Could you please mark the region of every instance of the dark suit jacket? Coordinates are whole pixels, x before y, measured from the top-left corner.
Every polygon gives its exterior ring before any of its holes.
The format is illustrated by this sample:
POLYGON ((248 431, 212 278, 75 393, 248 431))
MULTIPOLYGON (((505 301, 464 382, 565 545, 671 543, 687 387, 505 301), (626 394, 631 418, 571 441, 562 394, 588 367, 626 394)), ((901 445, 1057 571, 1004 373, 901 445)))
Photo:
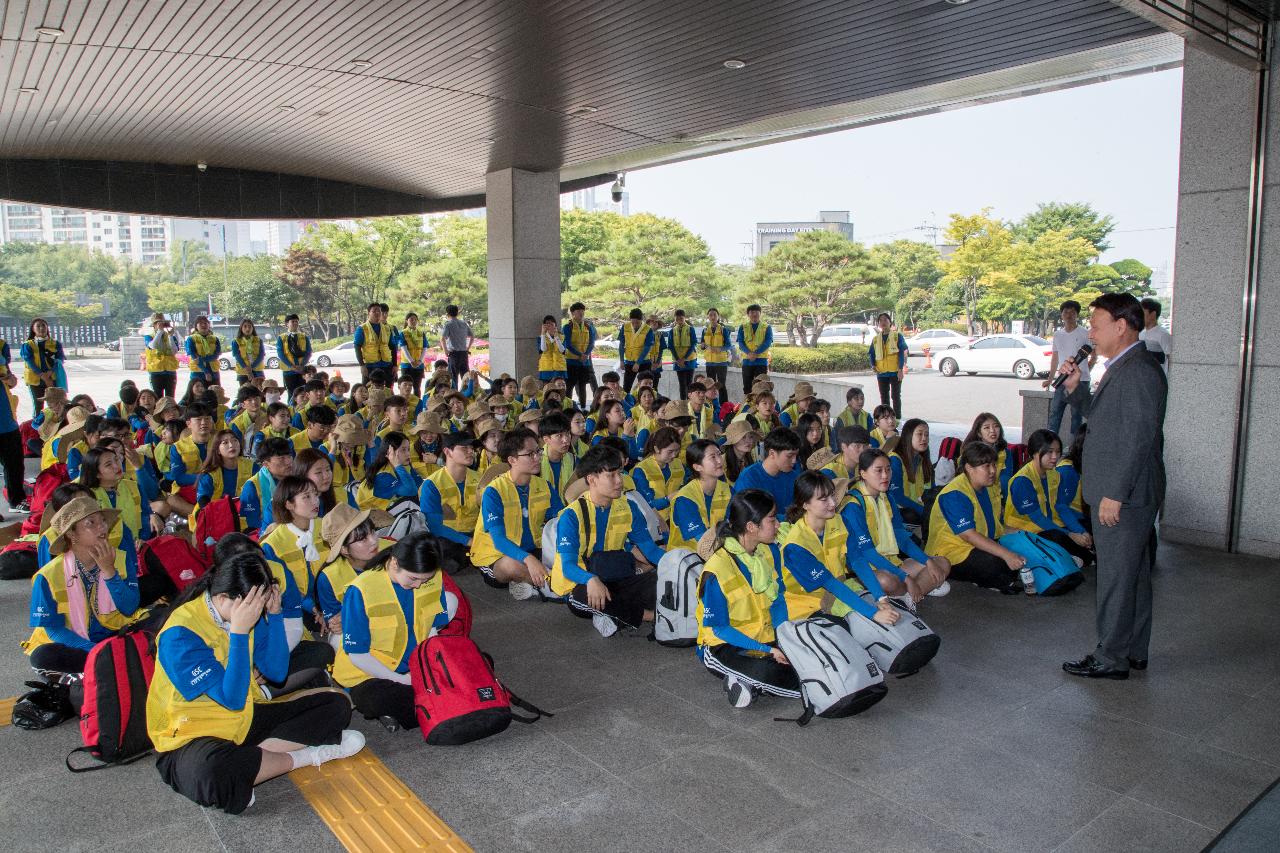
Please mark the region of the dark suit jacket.
POLYGON ((1163 502, 1166 484, 1163 457, 1163 432, 1167 395, 1167 381, 1162 368, 1143 343, 1139 343, 1110 364, 1091 402, 1088 415, 1088 428, 1083 451, 1082 496, 1090 506, 1097 507, 1103 498, 1111 498, 1129 506, 1158 506, 1163 502))

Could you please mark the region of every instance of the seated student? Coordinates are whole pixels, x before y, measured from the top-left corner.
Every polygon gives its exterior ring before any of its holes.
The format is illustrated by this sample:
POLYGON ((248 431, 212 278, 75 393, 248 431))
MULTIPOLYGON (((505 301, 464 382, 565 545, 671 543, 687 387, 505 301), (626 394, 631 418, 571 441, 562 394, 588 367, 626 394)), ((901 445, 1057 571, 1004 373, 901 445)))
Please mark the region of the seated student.
POLYGON ((445 465, 423 480, 418 496, 419 506, 425 517, 428 529, 441 547, 443 565, 448 573, 454 574, 470 566, 468 556, 480 509, 479 486, 480 474, 471 467, 475 456, 474 440, 465 433, 452 433, 443 437, 441 443, 445 465))
MULTIPOLYGON (((44 511, 47 518, 52 519, 55 513, 77 496, 87 496, 96 500, 93 490, 79 482, 62 484, 55 489, 48 500, 44 511)), ((44 566, 54 557, 49 547, 50 541, 48 525, 42 516, 40 537, 37 543, 36 558, 38 566, 44 566)))
POLYGON ((320 499, 320 517, 324 517, 340 503, 347 503, 346 496, 336 494, 333 485, 333 464, 327 453, 308 448, 299 452, 293 459, 290 475, 308 479, 316 489, 320 499))
POLYGON ((301 431, 296 433, 291 437, 290 441, 295 453, 308 448, 321 452, 328 453, 326 443, 337 422, 337 414, 325 404, 317 404, 311 406, 307 411, 305 417, 306 427, 301 431))
POLYGON ((333 486, 336 494, 347 493, 349 501, 354 505, 354 491, 363 480, 366 470, 366 454, 372 437, 357 415, 344 415, 332 432, 330 442, 330 454, 333 464, 333 486))
POLYGON ((214 418, 211 410, 204 403, 193 403, 185 408, 185 419, 188 435, 178 440, 170 450, 170 467, 167 478, 178 486, 179 506, 183 508, 180 514, 184 518, 190 515, 196 504, 196 481, 207 454, 208 443, 214 432, 214 418))
POLYGON ((890 405, 882 404, 875 407, 873 415, 876 426, 872 429, 870 434, 872 448, 882 448, 888 441, 898 435, 897 424, 897 417, 890 405))
POLYGON ((102 509, 118 511, 108 537, 111 545, 122 550, 131 564, 137 564, 137 545, 152 535, 150 505, 142 499, 136 481, 127 478, 122 465, 122 455, 112 444, 119 444, 114 440, 110 443, 104 442, 93 449, 84 457, 80 482, 92 490, 99 505, 102 509))
POLYGON ((668 545, 669 549, 682 548, 695 549, 702 536, 709 530, 714 530, 724 517, 731 498, 731 487, 724 480, 724 456, 719 447, 711 439, 696 439, 689 446, 685 454, 685 464, 693 478, 675 493, 672 500, 672 518, 668 545))
POLYGON ((877 586, 890 595, 908 597, 913 604, 927 595, 944 597, 950 589, 947 579, 952 567, 944 556, 931 557, 919 547, 906 529, 899 511, 889 495, 892 478, 890 459, 881 449, 866 449, 858 461, 862 477, 839 512, 851 542, 847 550, 847 563, 877 599, 882 595, 875 590, 877 586))
POLYGON ((741 472, 755 463, 755 451, 762 438, 746 420, 731 422, 725 430, 723 447, 722 451, 725 458, 725 480, 733 486, 741 472))
POLYGON ((392 432, 399 432, 407 435, 412 424, 410 417, 410 409, 406 399, 398 395, 388 397, 383 409, 384 420, 374 439, 373 448, 375 453, 384 437, 392 432))
POLYGON ((825 446, 829 447, 833 446, 833 439, 831 433, 831 405, 827 400, 820 398, 816 398, 811 405, 810 409, 810 413, 816 416, 822 427, 823 435, 823 442, 825 446))
POLYGON ((708 390, 707 385, 696 379, 689 383, 687 405, 688 411, 693 420, 689 430, 685 433, 686 445, 694 440, 702 438, 715 438, 718 431, 719 421, 718 411, 708 401, 708 390))
POLYGON ((273 526, 259 541, 263 552, 281 584, 286 605, 286 619, 300 619, 308 629, 319 630, 319 625, 314 616, 315 606, 314 579, 319 570, 321 557, 326 548, 321 531, 322 523, 319 517, 319 493, 309 479, 290 475, 282 478, 273 490, 272 503, 273 526))
POLYGON ((844 478, 856 483, 859 477, 859 460, 863 452, 870 448, 870 433, 862 426, 842 426, 836 430, 838 453, 833 459, 825 462, 817 469, 832 479, 844 478))
POLYGON ((659 427, 658 419, 659 399, 656 389, 649 386, 644 386, 636 390, 636 404, 630 411, 629 415, 634 422, 636 443, 641 450, 645 447, 651 434, 659 427))
MULTIPOLYGON (((224 497, 238 498, 245 485, 253 475, 253 460, 243 456, 241 442, 233 430, 223 429, 215 433, 210 441, 211 452, 207 456, 200 470, 196 486, 197 510, 192 517, 192 529, 194 529, 194 519, 199 510, 211 503, 224 497)), ((253 388, 251 384, 244 388, 253 388)))
POLYGON ((580 458, 589 448, 587 437, 589 433, 587 427, 587 419, 584 412, 575 410, 568 415, 569 419, 571 439, 571 453, 575 459, 580 458))
POLYGON ((552 593, 566 597, 574 615, 591 618, 595 629, 606 638, 618 630, 618 622, 633 628, 653 619, 656 600, 656 578, 651 566, 639 574, 633 549, 655 566, 665 553, 651 539, 644 517, 623 494, 623 467, 618 452, 608 446, 593 447, 577 464, 577 478, 567 494, 567 504, 557 521, 557 550, 550 583, 552 593))
POLYGON ((731 706, 745 709, 757 694, 765 693, 786 698, 800 698, 799 677, 776 642, 776 629, 788 619, 787 603, 783 594, 782 559, 776 540, 779 526, 772 498, 762 490, 750 489, 735 494, 727 509, 727 515, 698 549, 705 561, 699 580, 697 654, 709 671, 723 679, 731 706))
POLYGON ((763 389, 749 395, 742 407, 734 417, 733 421, 747 421, 758 434, 765 435, 779 425, 776 409, 776 401, 772 391, 763 389))
POLYGON ((810 456, 817 451, 829 449, 821 420, 814 412, 806 412, 800 415, 793 429, 801 441, 801 447, 797 459, 799 466, 806 467, 810 456))
POLYGON ((796 385, 791 396, 779 414, 779 424, 789 428, 797 427, 801 416, 809 411, 812 404, 817 397, 810 382, 800 380, 796 385))
POLYGON ((964 445, 961 451, 957 474, 940 492, 931 511, 926 552, 949 560, 952 568, 950 577, 997 590, 1006 595, 1022 593, 1025 589, 1018 575, 1026 560, 997 541, 1005 530, 993 498, 993 487, 997 482, 997 451, 981 440, 964 445))
POLYGON ((621 439, 627 444, 629 461, 633 463, 639 460, 639 449, 635 440, 635 422, 629 418, 621 402, 615 399, 607 399, 602 402, 598 415, 598 426, 591 438, 591 444, 595 445, 605 436, 613 436, 621 439))
POLYGON ((292 471, 293 453, 292 447, 287 440, 280 438, 271 438, 259 444, 257 459, 259 468, 244 484, 240 492, 240 515, 244 522, 246 530, 263 530, 273 523, 273 496, 277 483, 292 471))
POLYGON ((128 560, 124 551, 113 546, 108 537, 119 516, 118 510, 104 510, 94 498, 81 495, 74 497, 52 516, 48 529, 50 560, 33 576, 29 624, 34 630, 22 647, 30 655, 32 668, 49 675, 82 674, 88 653, 95 646, 146 615, 140 610, 136 560, 128 560))
POLYGON ((655 431, 644 448, 644 458, 631 472, 637 491, 656 512, 664 528, 669 528, 671 519, 671 502, 676 492, 683 487, 687 478, 687 472, 684 465, 677 457, 681 449, 680 434, 675 428, 664 426, 655 431))
POLYGON ((272 700, 255 681, 255 672, 267 679, 284 679, 288 668, 289 654, 281 611, 281 592, 257 549, 222 558, 183 595, 157 638, 157 661, 146 704, 148 731, 159 756, 156 765, 163 780, 176 791, 200 805, 240 814, 254 802, 253 786, 299 768, 353 755, 364 747, 363 734, 346 728, 352 711, 348 698, 335 690, 310 692, 272 700))
POLYGON ((293 412, 287 404, 278 401, 268 404, 265 410, 266 418, 266 425, 255 434, 249 455, 256 458, 261 443, 272 438, 279 438, 290 441, 294 433, 290 420, 293 412))
POLYGON ((1058 469, 1062 448, 1060 438, 1050 430, 1042 429, 1033 432, 1027 443, 1030 460, 1010 480, 1008 497, 1005 505, 1004 522, 1007 528, 1036 534, 1063 547, 1083 566, 1094 562, 1091 535, 1086 531, 1070 508, 1069 496, 1062 494, 1058 469), (1068 512, 1062 513, 1059 508, 1065 501, 1068 512))
POLYGON ((929 428, 927 423, 920 419, 913 418, 906 421, 890 455, 892 482, 889 492, 890 497, 899 511, 905 524, 923 525, 925 520, 924 496, 933 486, 933 464, 929 456, 929 428))
POLYGON ((336 649, 340 649, 342 636, 341 612, 345 591, 356 578, 381 551, 391 546, 392 540, 379 538, 376 531, 391 524, 395 518, 382 510, 359 510, 349 505, 339 505, 323 519, 322 532, 329 549, 323 557, 324 567, 316 578, 316 601, 330 637, 330 642, 336 649))
POLYGON ((131 380, 126 379, 121 383, 118 394, 118 401, 109 405, 104 412, 107 418, 129 421, 135 416, 139 398, 139 391, 135 383, 131 380))
MULTIPOLYGON (((621 378, 616 371, 607 371, 602 374, 599 387, 596 391, 596 399, 591 411, 598 411, 598 404, 601 399, 600 395, 602 391, 607 390, 612 394, 613 398, 623 403, 625 413, 628 418, 631 414, 631 409, 635 404, 635 399, 623 389, 621 378)), ((595 432, 593 427, 589 432, 595 432)))
POLYGON ((409 672, 410 657, 418 645, 447 625, 457 608, 456 596, 443 590, 440 552, 434 538, 425 532, 414 532, 374 557, 346 589, 341 610, 342 646, 333 670, 336 681, 348 689, 355 708, 367 719, 377 719, 390 730, 418 728, 418 723, 409 672))
POLYGON ((1059 493, 1055 501, 1055 505, 1061 518, 1065 521, 1069 513, 1083 530, 1091 531, 1091 519, 1085 511, 1080 485, 1081 480, 1083 447, 1088 428, 1085 422, 1073 437, 1073 442, 1069 452, 1065 454, 1056 469, 1059 475, 1059 493))
POLYGON ((263 409, 264 394, 253 383, 247 383, 239 388, 236 399, 236 411, 230 419, 228 425, 230 429, 240 442, 245 456, 249 457, 262 427, 268 419, 263 409))
POLYGON ((408 434, 411 438, 411 465, 418 474, 425 478, 439 469, 442 456, 440 438, 448 432, 436 414, 423 411, 408 429, 408 434))
POLYGON ((1008 493, 1009 481, 1016 472, 1017 465, 1015 455, 1009 452, 1002 424, 994 414, 984 411, 976 417, 973 424, 962 445, 967 445, 978 440, 987 444, 997 451, 996 469, 997 477, 992 486, 992 497, 996 505, 996 513, 1002 513, 1005 499, 1008 493))
POLYGON ((793 501, 786 513, 787 526, 781 531, 783 536, 782 555, 784 590, 789 616, 792 620, 809 618, 821 608, 824 593, 830 593, 836 600, 831 612, 838 617, 855 614, 883 625, 894 625, 901 615, 883 596, 874 605, 861 595, 865 588, 856 577, 849 576, 847 554, 848 532, 837 510, 848 483, 833 481, 814 471, 807 471, 796 480, 793 501))
MULTIPOLYGON (((405 401, 408 419, 416 415, 421 398, 414 391, 414 379, 412 375, 401 375, 394 384, 397 395, 405 401)), ((333 404, 332 383, 330 383, 331 395, 330 403, 333 404)))
POLYGON ((793 431, 785 428, 776 428, 766 435, 763 442, 763 459, 743 470, 736 479, 733 487, 735 492, 751 488, 763 489, 773 497, 776 506, 786 508, 792 503, 794 485, 804 471, 796 463, 800 448, 800 439, 793 431))
POLYGON ((407 499, 416 503, 423 479, 410 465, 411 457, 411 440, 402 433, 392 432, 385 435, 373 460, 368 467, 356 494, 357 506, 363 509, 375 508, 385 510, 407 499))
POLYGON ((124 437, 128 435, 127 422, 120 419, 108 418, 92 413, 84 420, 82 440, 73 442, 68 448, 66 455, 67 474, 70 479, 75 480, 79 478, 83 458, 102 438, 111 436, 124 437))
POLYGON ((324 406, 327 394, 327 390, 324 383, 314 379, 307 382, 300 388, 294 403, 294 413, 291 421, 291 425, 295 433, 305 428, 306 423, 305 416, 313 408, 324 406))
POLYGON ((563 498, 575 467, 575 458, 571 451, 573 439, 570 419, 562 412, 553 412, 546 415, 539 421, 538 432, 543 448, 541 468, 541 476, 563 498))
POLYGON ((563 505, 561 497, 539 476, 542 452, 535 434, 526 428, 519 427, 504 435, 498 450, 501 460, 508 468, 486 484, 482 475, 480 508, 469 559, 482 573, 489 584, 500 588, 506 584, 513 599, 524 600, 535 597, 547 583, 549 570, 541 561, 541 536, 546 522, 558 514, 563 505))

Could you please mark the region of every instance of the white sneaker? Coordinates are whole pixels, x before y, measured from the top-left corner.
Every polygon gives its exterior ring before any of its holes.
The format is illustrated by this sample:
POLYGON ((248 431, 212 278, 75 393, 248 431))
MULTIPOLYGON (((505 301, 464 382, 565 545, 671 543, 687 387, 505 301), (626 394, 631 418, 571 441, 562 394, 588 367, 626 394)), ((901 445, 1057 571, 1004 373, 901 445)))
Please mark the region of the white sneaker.
POLYGON ((530 583, 514 581, 509 583, 508 589, 512 598, 516 600, 527 600, 538 596, 537 588, 530 583))
POLYGON ((947 595, 951 589, 948 581, 944 580, 938 587, 926 594, 933 597, 942 597, 947 595))
POLYGON ((1071 558, 1075 564, 1078 569, 1084 569, 1085 561, 1081 558, 1072 554, 1071 558))
POLYGON ((899 604, 913 614, 917 613, 917 609, 915 601, 909 593, 905 593, 899 596, 892 596, 891 600, 899 604))
POLYGON ((365 745, 365 736, 357 730, 343 730, 339 744, 328 744, 312 747, 315 765, 318 766, 329 761, 353 756, 362 750, 365 745))
POLYGON ((592 624, 602 637, 608 638, 614 635, 618 630, 617 624, 611 617, 601 614, 595 614, 592 618, 592 624))
POLYGON ((754 697, 750 689, 744 684, 737 679, 732 677, 727 677, 726 682, 729 703, 736 709, 742 709, 748 707, 751 703, 754 697))

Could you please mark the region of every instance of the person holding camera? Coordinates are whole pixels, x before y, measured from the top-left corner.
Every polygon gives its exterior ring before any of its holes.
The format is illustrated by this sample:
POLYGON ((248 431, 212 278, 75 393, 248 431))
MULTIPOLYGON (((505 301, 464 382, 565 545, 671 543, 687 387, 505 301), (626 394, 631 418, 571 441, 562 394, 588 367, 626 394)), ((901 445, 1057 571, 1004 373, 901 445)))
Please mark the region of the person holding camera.
POLYGON ((177 354, 180 350, 181 344, 169 321, 159 312, 151 317, 151 334, 143 336, 145 351, 145 365, 148 372, 151 386, 158 397, 176 398, 176 388, 178 361, 177 354))

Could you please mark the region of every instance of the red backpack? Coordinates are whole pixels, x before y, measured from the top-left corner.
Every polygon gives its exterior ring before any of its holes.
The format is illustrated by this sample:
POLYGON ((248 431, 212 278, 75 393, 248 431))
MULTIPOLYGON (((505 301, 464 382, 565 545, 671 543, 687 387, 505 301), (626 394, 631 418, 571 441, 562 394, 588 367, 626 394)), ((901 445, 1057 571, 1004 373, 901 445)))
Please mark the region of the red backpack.
POLYGON ((945 458, 954 461, 958 460, 962 446, 961 439, 954 437, 947 437, 942 439, 939 449, 938 458, 940 459, 945 458))
POLYGON ((47 502, 57 488, 66 483, 70 482, 65 463, 59 462, 39 472, 35 479, 30 497, 30 513, 22 524, 22 535, 41 533, 41 519, 47 502))
POLYGON ((24 421, 19 426, 24 455, 27 458, 41 458, 44 442, 37 429, 33 426, 31 421, 24 421))
POLYGON ((66 768, 77 773, 100 769, 106 766, 127 764, 146 756, 154 748, 147 730, 146 701, 155 665, 153 638, 144 631, 135 631, 112 637, 96 645, 88 655, 82 684, 84 696, 80 719, 81 736, 84 746, 73 749, 66 759, 66 768), (72 756, 85 751, 103 763, 84 767, 72 766, 72 756))
POLYGON ((447 573, 442 573, 443 589, 455 595, 458 601, 458 608, 452 620, 443 628, 438 631, 439 635, 469 636, 472 625, 472 608, 466 595, 447 573))
POLYGON ((542 716, 551 716, 509 692, 495 677, 491 659, 482 653, 471 639, 465 636, 436 634, 418 645, 411 659, 410 670, 416 713, 424 739, 431 745, 459 745, 500 733, 513 721, 533 723, 542 716), (534 717, 525 717, 512 712, 513 705, 531 713, 534 717))
POLYGON ((196 517, 194 533, 195 551, 206 564, 212 564, 215 544, 225 535, 241 530, 238 498, 227 496, 210 502, 196 513, 196 517))
POLYGON ((179 593, 192 584, 208 570, 210 563, 204 560, 185 537, 172 534, 167 534, 143 541, 139 547, 139 558, 140 574, 168 575, 179 593))

